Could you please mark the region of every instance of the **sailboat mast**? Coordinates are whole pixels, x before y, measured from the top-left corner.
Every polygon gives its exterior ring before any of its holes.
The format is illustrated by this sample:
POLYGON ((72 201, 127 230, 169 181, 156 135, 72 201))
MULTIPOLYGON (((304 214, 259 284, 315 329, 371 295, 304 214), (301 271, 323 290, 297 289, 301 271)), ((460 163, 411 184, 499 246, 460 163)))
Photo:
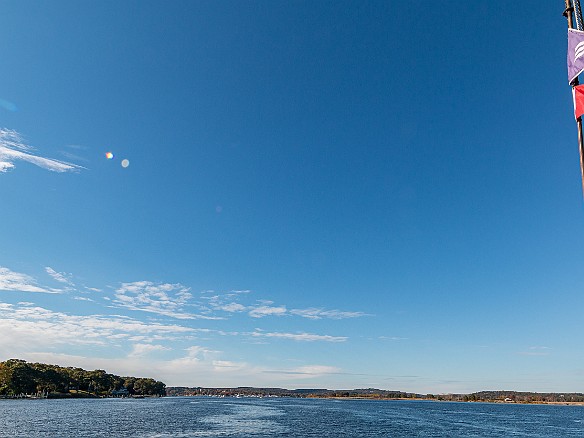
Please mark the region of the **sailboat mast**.
MULTIPOLYGON (((569 29, 573 29, 573 15, 575 18, 577 30, 582 30, 583 25, 581 8, 579 0, 565 0, 565 9, 563 14, 567 20, 569 29)), ((582 127, 582 119, 580 115, 577 119, 578 140, 579 148, 580 166, 582 183, 583 197, 584 195, 584 139, 582 127)), ((577 76, 571 84, 573 88, 579 84, 577 76)))

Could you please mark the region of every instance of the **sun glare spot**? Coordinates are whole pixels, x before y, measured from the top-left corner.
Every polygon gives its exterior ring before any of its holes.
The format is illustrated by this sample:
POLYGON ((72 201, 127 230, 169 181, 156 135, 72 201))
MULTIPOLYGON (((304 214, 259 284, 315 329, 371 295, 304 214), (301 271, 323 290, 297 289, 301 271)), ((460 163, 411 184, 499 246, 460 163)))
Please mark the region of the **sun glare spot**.
POLYGON ((106 159, 110 160, 113 159, 114 155, 112 152, 107 152, 105 155, 106 159))
POLYGON ((123 159, 121 162, 121 166, 124 168, 127 168, 128 167, 130 163, 128 159, 123 159))

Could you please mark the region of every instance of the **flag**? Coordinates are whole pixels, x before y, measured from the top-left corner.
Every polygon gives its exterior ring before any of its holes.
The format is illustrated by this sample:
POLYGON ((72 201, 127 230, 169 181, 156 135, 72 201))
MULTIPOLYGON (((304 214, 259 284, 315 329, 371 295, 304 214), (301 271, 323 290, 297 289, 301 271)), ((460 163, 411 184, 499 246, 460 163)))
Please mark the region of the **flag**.
POLYGON ((584 31, 580 31, 575 29, 568 29, 568 51, 567 55, 568 75, 570 85, 584 69, 584 31))
POLYGON ((580 118, 584 113, 584 85, 580 85, 573 87, 573 91, 574 109, 576 119, 580 118))

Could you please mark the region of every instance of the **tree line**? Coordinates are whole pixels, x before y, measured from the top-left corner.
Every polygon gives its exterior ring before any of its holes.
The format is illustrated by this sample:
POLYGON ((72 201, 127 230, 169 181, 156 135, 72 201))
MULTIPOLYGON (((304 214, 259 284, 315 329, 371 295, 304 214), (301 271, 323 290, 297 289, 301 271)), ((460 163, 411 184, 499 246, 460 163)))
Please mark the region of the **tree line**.
POLYGON ((379 399, 382 398, 425 398, 422 394, 409 393, 398 391, 390 391, 371 388, 363 389, 340 390, 318 389, 295 389, 273 388, 240 387, 232 388, 214 388, 192 387, 168 387, 166 393, 170 396, 219 396, 223 397, 246 396, 271 397, 275 396, 280 397, 313 398, 328 398, 351 397, 379 399))
POLYGON ((149 378, 123 377, 108 373, 103 370, 88 371, 81 368, 69 367, 39 363, 31 363, 18 359, 11 359, 0 363, 0 396, 16 396, 24 394, 40 395, 57 394, 64 394, 70 396, 107 396, 120 391, 125 394, 135 396, 166 396, 166 385, 162 382, 149 378))
POLYGON ((286 397, 311 398, 357 398, 380 399, 417 399, 464 402, 537 403, 584 403, 584 393, 544 393, 509 391, 483 391, 466 394, 422 394, 372 388, 344 390, 314 389, 257 388, 251 387, 221 388, 187 387, 169 387, 166 392, 171 396, 219 396, 223 397, 246 396, 273 397, 271 396, 286 397))

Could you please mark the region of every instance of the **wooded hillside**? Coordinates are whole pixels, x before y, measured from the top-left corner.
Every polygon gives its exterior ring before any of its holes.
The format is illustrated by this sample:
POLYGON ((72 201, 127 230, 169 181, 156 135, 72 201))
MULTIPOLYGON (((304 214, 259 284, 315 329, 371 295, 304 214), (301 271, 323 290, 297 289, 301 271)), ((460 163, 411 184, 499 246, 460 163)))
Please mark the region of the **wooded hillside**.
POLYGON ((162 382, 149 378, 123 377, 108 373, 103 370, 88 371, 80 368, 68 367, 38 363, 28 363, 23 360, 11 359, 0 363, 0 395, 11 396, 26 394, 46 395, 51 394, 65 394, 72 396, 92 395, 97 396, 106 396, 114 394, 118 391, 126 395, 149 395, 162 396, 166 395, 166 385, 162 382))

